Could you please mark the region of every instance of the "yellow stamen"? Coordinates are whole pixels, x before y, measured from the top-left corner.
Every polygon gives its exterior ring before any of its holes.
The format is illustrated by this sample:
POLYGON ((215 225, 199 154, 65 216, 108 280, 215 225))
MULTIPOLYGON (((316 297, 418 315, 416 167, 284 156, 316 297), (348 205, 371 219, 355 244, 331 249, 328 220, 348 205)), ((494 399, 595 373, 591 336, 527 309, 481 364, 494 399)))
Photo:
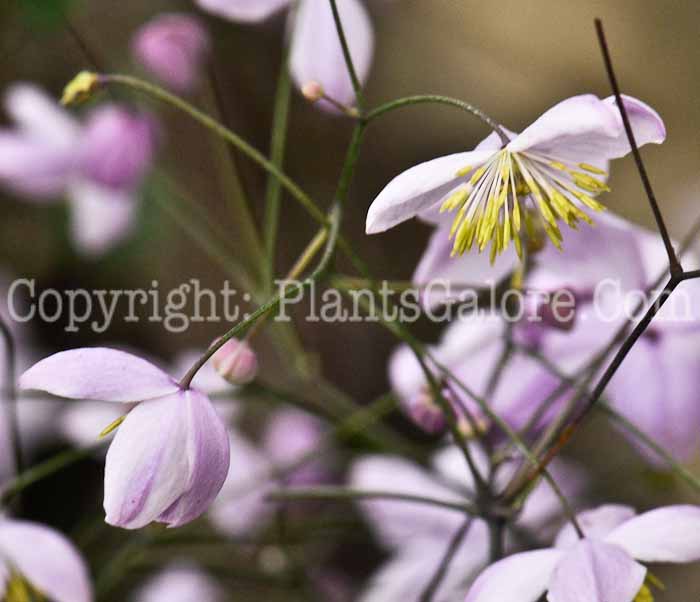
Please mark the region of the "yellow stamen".
POLYGON ((580 168, 591 173, 599 175, 607 175, 607 172, 599 168, 589 164, 585 163, 579 163, 578 166, 580 168))
POLYGON ((115 430, 125 421, 126 415, 120 417, 111 423, 104 429, 100 432, 99 437, 100 439, 105 437, 111 433, 115 430))
POLYGON ((463 177, 465 176, 474 169, 470 166, 466 166, 458 171, 456 175, 458 176, 456 177, 463 177))

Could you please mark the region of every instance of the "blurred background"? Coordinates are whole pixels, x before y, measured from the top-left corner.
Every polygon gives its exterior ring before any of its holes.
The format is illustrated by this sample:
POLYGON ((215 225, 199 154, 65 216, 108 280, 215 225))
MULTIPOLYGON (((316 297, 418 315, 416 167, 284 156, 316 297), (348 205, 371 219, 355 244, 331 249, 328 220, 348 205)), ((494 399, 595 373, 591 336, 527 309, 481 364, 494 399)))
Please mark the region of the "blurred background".
MULTIPOLYGON (((611 94, 595 37, 593 17, 603 18, 622 90, 651 104, 664 118, 668 132, 666 144, 643 149, 648 170, 673 235, 679 238, 700 212, 700 101, 700 4, 695 0, 515 1, 490 3, 461 0, 367 0, 377 32, 375 58, 366 93, 369 106, 410 94, 433 93, 459 97, 480 107, 509 128, 518 131, 563 97, 590 92, 602 97, 611 94)), ((67 211, 63 205, 36 206, 0 192, 0 268, 8 278, 36 278, 38 288, 149 288, 156 279, 163 291, 193 278, 217 291, 228 276, 185 231, 167 208, 168 191, 151 182, 144 189, 137 232, 115 250, 95 261, 77 256, 67 235, 67 211)), ((18 81, 36 81, 55 97, 80 69, 93 68, 75 35, 110 72, 140 73, 130 60, 130 35, 146 20, 161 11, 196 11, 191 1, 7 0, 0 7, 0 89, 18 81)), ((368 131, 347 208, 343 229, 377 276, 408 280, 430 234, 430 228, 414 220, 379 236, 364 235, 366 208, 390 177, 428 158, 472 148, 488 133, 481 122, 448 107, 424 106, 401 110, 376 122, 368 131)), ((258 26, 242 26, 201 14, 214 39, 213 65, 230 127, 267 153, 275 85, 281 58, 285 22, 282 15, 258 26)), ((138 98, 143 107, 158 114, 162 124, 158 164, 195 205, 214 220, 231 252, 247 261, 240 226, 229 210, 214 170, 217 147, 203 130, 181 115, 138 98)), ((396 341, 377 325, 298 323, 303 345, 316 357, 324 376, 359 402, 364 404, 387 390, 386 360, 396 341)), ((352 125, 349 120, 323 114, 294 93, 285 171, 326 207, 332 198, 352 125)), ((628 447, 599 420, 591 423, 574 447, 574 454, 592 465, 606 496, 648 507, 650 486, 662 500, 680 500, 684 495, 672 481, 647 471, 628 447)), ((30 324, 35 344, 47 352, 84 345, 115 344, 132 347, 169 363, 183 350, 204 348, 223 331, 221 324, 197 324, 180 334, 168 333, 160 324, 118 324, 104 334, 64 332, 64 324, 30 324)), ((83 527, 83 515, 100 516, 101 461, 85 461, 26 492, 24 514, 70 531, 83 527)), ((614 163, 606 203, 611 210, 643 225, 652 226, 652 217, 631 157, 614 163)), ((316 229, 294 201, 284 196, 276 273, 283 276, 316 229)), ((352 568, 346 576, 359 582, 379 555, 357 539, 327 552, 352 568)), ((700 573, 683 567, 659 573, 674 589, 668 600, 689 599, 700 592, 700 573)), ((266 175, 243 158, 239 158, 240 175, 258 218, 262 215, 266 175)), ((261 338, 262 376, 271 380, 288 358, 273 354, 261 338)), ((244 601, 263 590, 272 600, 279 592, 258 589, 251 582, 234 580, 244 601)), ((143 567, 115 589, 116 600, 147 572, 143 567)), ((109 530, 106 541, 117 550, 124 537, 109 530)), ((417 331, 427 339, 435 338, 437 331, 420 323, 417 331)), ((400 417, 394 418, 398 428, 414 435, 400 417)), ((205 108, 210 99, 203 95, 192 100, 205 108)), ((38 454, 47 457, 57 449, 49 447, 38 454)), ((95 563, 106 562, 101 549, 95 563)))

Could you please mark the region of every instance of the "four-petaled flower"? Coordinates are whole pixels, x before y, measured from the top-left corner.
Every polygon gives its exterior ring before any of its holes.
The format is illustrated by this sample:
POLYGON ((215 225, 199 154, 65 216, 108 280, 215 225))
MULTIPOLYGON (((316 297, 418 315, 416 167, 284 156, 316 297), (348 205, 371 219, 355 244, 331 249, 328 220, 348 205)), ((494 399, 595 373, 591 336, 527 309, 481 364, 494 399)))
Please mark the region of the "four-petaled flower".
MULTIPOLYGON (((440 234, 451 241, 451 256, 459 255, 475 247, 481 252, 491 243, 490 255, 491 261, 509 248, 512 240, 518 254, 522 254, 521 227, 531 239, 542 229, 556 247, 560 248, 563 237, 559 227, 560 221, 574 228, 581 221, 592 222, 584 209, 602 210, 603 206, 593 196, 608 189, 604 181, 608 160, 624 156, 631 150, 613 97, 602 100, 592 95, 581 95, 564 100, 547 111, 520 134, 506 133, 510 140, 505 144, 494 132, 472 151, 450 155, 420 164, 399 175, 386 186, 369 208, 366 226, 367 234, 382 232, 408 219, 421 214, 450 213, 451 224, 441 221, 440 234)), ((662 120, 654 110, 636 98, 624 97, 624 102, 639 145, 664 142, 666 132, 662 120)))
POLYGON ((154 521, 165 523, 172 527, 180 526, 198 517, 207 509, 222 487, 229 467, 230 452, 226 428, 206 395, 195 388, 182 389, 176 381, 151 363, 127 353, 107 348, 83 348, 58 353, 39 362, 20 377, 20 388, 42 390, 60 397, 137 404, 128 412, 111 444, 106 457, 104 505, 107 523, 129 529, 140 528, 154 521))

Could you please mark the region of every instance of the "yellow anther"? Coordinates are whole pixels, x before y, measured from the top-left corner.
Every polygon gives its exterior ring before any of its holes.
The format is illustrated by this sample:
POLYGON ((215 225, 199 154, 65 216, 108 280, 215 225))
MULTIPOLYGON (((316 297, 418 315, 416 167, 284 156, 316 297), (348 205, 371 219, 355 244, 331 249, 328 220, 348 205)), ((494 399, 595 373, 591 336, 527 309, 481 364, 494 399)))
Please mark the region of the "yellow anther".
POLYGON ((5 592, 3 602, 46 602, 47 598, 36 589, 21 575, 13 571, 10 575, 5 585, 5 592))
POLYGON ((125 415, 120 417, 111 423, 104 429, 100 432, 99 437, 100 439, 105 437, 111 433, 119 427, 125 420, 126 416, 125 415))
POLYGON ((456 175, 458 176, 456 177, 463 177, 467 175, 471 172, 473 168, 470 166, 466 166, 458 171, 456 175))
POLYGON ((487 168, 486 166, 481 166, 483 167, 478 168, 473 174, 470 180, 470 184, 473 186, 477 184, 477 183, 482 177, 485 173, 487 168))
POLYGON ((450 195, 443 203, 440 209, 440 213, 452 211, 463 204, 466 200, 469 194, 469 190, 465 188, 461 188, 450 195))
POLYGON ((99 85, 99 79, 98 74, 86 71, 82 71, 77 75, 65 86, 60 103, 65 106, 72 104, 78 104, 88 99, 99 85))
POLYGON ((585 163, 579 163, 578 166, 580 168, 591 173, 599 175, 607 175, 607 172, 599 168, 589 164, 585 163))
POLYGON ((606 192, 611 189, 603 182, 587 174, 579 172, 571 172, 571 176, 575 184, 583 189, 593 193, 606 192))
POLYGON ((567 172, 569 171, 569 168, 561 162, 553 161, 551 163, 550 161, 550 166, 558 170, 564 171, 567 172))

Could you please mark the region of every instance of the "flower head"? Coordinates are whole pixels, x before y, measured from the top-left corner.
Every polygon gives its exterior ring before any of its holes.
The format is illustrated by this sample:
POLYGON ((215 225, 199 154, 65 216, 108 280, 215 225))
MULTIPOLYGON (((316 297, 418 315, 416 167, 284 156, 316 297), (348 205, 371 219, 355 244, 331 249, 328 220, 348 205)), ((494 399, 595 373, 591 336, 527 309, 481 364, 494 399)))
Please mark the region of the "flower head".
POLYGON ((195 388, 183 390, 172 378, 150 363, 133 355, 107 348, 85 348, 58 353, 39 362, 20 377, 20 386, 25 389, 38 389, 61 397, 136 404, 124 418, 108 451, 106 460, 104 505, 107 523, 129 529, 140 528, 156 520, 174 528, 195 519, 207 509, 223 485, 229 465, 230 451, 225 427, 206 395, 195 388))
POLYGON ((661 508, 636 516, 632 509, 624 506, 603 506, 595 510, 582 513, 578 518, 585 537, 579 540, 570 524, 560 531, 554 548, 532 551, 513 555, 492 565, 479 576, 469 591, 466 602, 498 602, 514 599, 524 602, 536 602, 546 591, 549 602, 628 602, 649 599, 650 590, 645 584, 647 570, 640 562, 686 563, 700 560, 700 540, 697 535, 700 524, 700 508, 693 506, 672 506, 661 508))
MULTIPOLYGON (((421 164, 395 177, 372 203, 367 216, 367 233, 381 232, 421 213, 437 211, 451 215, 448 236, 451 242, 451 256, 460 255, 473 248, 483 251, 490 245, 490 255, 492 262, 513 243, 518 254, 522 254, 522 233, 532 242, 542 230, 558 249, 562 244, 561 222, 575 229, 579 221, 592 222, 586 210, 600 211, 604 208, 594 197, 608 188, 605 182, 608 160, 623 156, 630 151, 619 112, 612 97, 602 100, 592 95, 582 95, 565 100, 551 108, 519 135, 513 134, 505 144, 493 133, 473 151, 451 155, 421 164)), ((623 97, 639 144, 660 143, 665 139, 665 128, 657 113, 636 98, 623 97)))
POLYGON ((63 535, 40 524, 0 517, 0 599, 10 602, 16 601, 49 599, 58 602, 89 602, 93 600, 92 587, 89 579, 87 567, 77 550, 63 535))
POLYGON ((151 165, 156 145, 153 121, 144 115, 133 113, 118 105, 102 106, 91 113, 83 125, 37 88, 23 83, 10 88, 6 97, 6 109, 17 125, 14 129, 0 129, 0 184, 12 191, 35 201, 52 201, 67 195, 71 206, 73 237, 80 250, 92 254, 104 252, 125 236, 133 223, 136 209, 135 196, 145 173, 151 165))
POLYGON ((165 13, 157 16, 142 26, 136 33, 132 42, 132 49, 137 60, 160 80, 179 92, 190 92, 198 82, 204 60, 210 48, 210 39, 205 29, 198 19, 187 14, 173 13, 165 13))
MULTIPOLYGON (((342 47, 337 32, 330 4, 327 0, 302 0, 294 13, 290 13, 291 34, 289 66, 296 86, 301 91, 308 82, 317 82, 326 95, 342 106, 351 107, 355 104, 355 93, 346 66, 342 47)), ((374 33, 368 13, 360 0, 343 0, 337 3, 355 69, 361 82, 366 81, 371 65, 374 46, 374 33)), ((235 22, 253 23, 262 21, 281 10, 291 6, 291 0, 195 0, 202 9, 235 22)), ((327 101, 319 101, 317 105, 328 111, 337 112, 337 107, 327 101)))

